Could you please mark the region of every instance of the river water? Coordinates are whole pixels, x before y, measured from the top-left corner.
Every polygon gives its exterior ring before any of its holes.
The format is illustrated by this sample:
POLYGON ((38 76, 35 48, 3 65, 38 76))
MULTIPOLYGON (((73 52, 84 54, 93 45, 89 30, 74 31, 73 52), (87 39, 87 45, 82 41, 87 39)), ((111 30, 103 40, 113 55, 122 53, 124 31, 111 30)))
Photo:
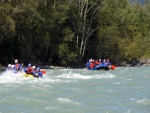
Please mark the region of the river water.
POLYGON ((0 113, 150 113, 150 67, 119 67, 114 70, 105 71, 101 71, 82 69, 74 69, 52 70, 46 70, 47 72, 43 79, 31 78, 27 78, 23 77, 20 73, 15 75, 8 72, 1 72, 0 77, 0 113))

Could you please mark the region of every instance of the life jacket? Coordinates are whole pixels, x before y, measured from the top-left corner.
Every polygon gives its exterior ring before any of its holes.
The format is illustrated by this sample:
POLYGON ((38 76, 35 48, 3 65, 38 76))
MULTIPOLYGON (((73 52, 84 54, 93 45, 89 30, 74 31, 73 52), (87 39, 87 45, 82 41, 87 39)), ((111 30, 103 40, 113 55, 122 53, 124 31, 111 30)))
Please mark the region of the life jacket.
POLYGON ((86 63, 86 68, 89 68, 91 63, 89 62, 86 63))
POLYGON ((97 61, 96 64, 97 65, 101 64, 101 62, 99 61, 97 61))
POLYGON ((40 71, 38 71, 38 76, 42 78, 43 76, 42 72, 40 71))
POLYGON ((27 74, 32 74, 34 70, 33 71, 32 67, 28 67, 26 71, 27 74))
POLYGON ((19 63, 18 65, 17 63, 15 66, 16 69, 19 69, 20 67, 19 63))
POLYGON ((110 62, 106 62, 107 67, 108 66, 111 66, 111 63, 110 62))
POLYGON ((95 62, 92 62, 90 65, 90 69, 94 68, 95 64, 95 62))

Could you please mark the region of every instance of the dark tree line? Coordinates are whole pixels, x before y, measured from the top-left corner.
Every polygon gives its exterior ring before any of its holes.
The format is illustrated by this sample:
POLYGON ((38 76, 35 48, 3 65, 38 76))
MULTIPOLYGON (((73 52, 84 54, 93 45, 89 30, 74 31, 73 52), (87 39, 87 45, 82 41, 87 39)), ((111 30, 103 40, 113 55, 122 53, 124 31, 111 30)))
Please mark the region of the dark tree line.
POLYGON ((116 62, 129 61, 134 58, 138 59, 150 57, 150 1, 147 0, 145 4, 141 5, 137 3, 132 4, 127 0, 1 0, 0 3, 0 61, 4 66, 5 65, 17 58, 21 62, 27 63, 40 62, 56 65, 68 66, 77 64, 84 63, 90 58, 100 59, 101 57, 110 58, 111 61, 116 62))

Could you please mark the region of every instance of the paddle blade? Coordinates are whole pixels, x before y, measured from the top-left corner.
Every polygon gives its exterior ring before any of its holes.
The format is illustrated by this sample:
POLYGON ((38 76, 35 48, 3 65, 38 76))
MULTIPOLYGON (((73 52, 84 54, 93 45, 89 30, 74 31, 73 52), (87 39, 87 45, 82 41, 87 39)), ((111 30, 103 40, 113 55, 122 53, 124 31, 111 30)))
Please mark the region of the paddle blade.
POLYGON ((43 73, 41 74, 46 74, 46 70, 44 69, 39 70, 43 73))
POLYGON ((115 65, 111 65, 111 69, 113 70, 117 67, 115 65))

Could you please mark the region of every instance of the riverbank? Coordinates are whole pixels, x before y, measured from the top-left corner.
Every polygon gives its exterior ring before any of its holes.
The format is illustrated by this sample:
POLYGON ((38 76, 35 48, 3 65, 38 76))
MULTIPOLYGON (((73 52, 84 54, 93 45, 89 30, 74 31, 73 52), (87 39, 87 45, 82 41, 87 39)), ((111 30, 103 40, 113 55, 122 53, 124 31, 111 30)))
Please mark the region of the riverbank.
POLYGON ((118 63, 118 66, 127 67, 135 67, 139 66, 137 67, 142 66, 150 66, 150 59, 141 59, 139 60, 135 59, 130 60, 132 61, 126 62, 125 61, 120 63, 119 65, 118 63))
MULTIPOLYGON (((129 63, 125 62, 119 63, 121 64, 116 64, 116 66, 123 67, 135 67, 146 66, 150 66, 150 59, 142 59, 140 60, 132 59, 129 63)), ((41 65, 42 68, 47 69, 51 69, 55 70, 60 69, 81 69, 85 68, 85 64, 81 65, 68 67, 55 66, 47 65, 42 65, 44 66, 41 65)))
MULTIPOLYGON (((137 67, 142 66, 150 66, 150 59, 142 59, 140 60, 132 59, 129 63, 125 62, 121 62, 120 64, 116 64, 117 66, 124 67, 136 67, 139 66, 137 67)), ((85 64, 76 66, 67 66, 69 67, 65 66, 67 67, 60 66, 46 65, 40 64, 40 67, 43 69, 50 69, 54 70, 63 69, 81 69, 85 68, 85 64)), ((6 70, 6 66, 2 66, 0 63, 0 71, 5 71, 6 70)))

